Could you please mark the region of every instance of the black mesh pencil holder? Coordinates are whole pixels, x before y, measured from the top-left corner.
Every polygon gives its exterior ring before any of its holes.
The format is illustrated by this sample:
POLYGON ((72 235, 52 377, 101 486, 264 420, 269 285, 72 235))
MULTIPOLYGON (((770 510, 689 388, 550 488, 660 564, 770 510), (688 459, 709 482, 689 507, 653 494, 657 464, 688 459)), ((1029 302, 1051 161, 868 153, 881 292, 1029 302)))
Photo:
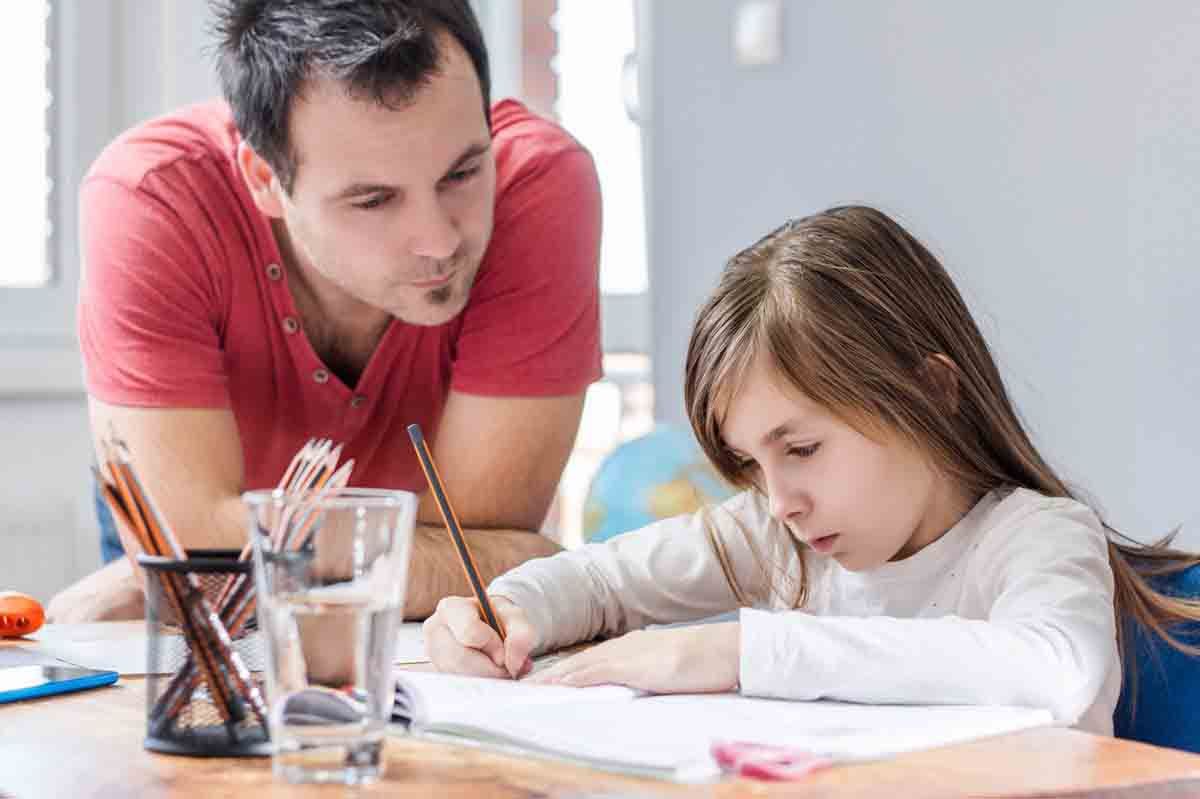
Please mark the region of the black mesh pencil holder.
POLYGON ((185 560, 143 555, 137 557, 146 574, 148 647, 147 656, 147 731, 144 748, 163 753, 210 757, 265 756, 271 754, 261 679, 266 655, 255 625, 252 561, 239 561, 237 550, 189 550, 185 560))

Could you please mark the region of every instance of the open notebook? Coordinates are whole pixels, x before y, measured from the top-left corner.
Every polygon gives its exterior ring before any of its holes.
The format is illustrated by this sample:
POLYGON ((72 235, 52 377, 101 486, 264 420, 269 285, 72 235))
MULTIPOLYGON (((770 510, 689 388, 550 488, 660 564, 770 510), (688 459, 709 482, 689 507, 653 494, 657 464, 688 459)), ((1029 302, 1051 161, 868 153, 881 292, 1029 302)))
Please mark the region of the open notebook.
POLYGON ((721 774, 709 751, 715 741, 734 741, 789 746, 845 761, 870 759, 1052 724, 1048 710, 991 706, 892 706, 754 699, 728 694, 650 696, 621 686, 574 688, 422 672, 400 672, 393 719, 420 736, 490 748, 509 753, 553 758, 615 772, 688 782, 713 779, 721 774))

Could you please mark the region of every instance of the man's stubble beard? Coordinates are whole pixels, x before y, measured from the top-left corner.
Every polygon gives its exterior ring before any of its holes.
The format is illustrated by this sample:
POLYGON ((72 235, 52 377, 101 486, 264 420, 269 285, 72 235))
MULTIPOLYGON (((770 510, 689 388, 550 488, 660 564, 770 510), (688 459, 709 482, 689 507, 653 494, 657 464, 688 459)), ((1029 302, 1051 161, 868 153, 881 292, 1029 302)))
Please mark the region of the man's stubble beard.
MULTIPOLYGON (((442 306, 450 302, 454 297, 454 286, 451 284, 433 289, 429 292, 427 296, 428 301, 433 305, 442 306)), ((469 290, 464 286, 464 295, 469 290)))
POLYGON ((449 311, 454 311, 444 318, 436 321, 431 320, 419 321, 412 319, 405 319, 405 315, 393 313, 397 318, 412 324, 436 326, 450 322, 464 312, 477 277, 480 263, 473 264, 469 275, 463 276, 461 267, 457 267, 458 273, 445 285, 428 290, 423 295, 423 303, 430 310, 440 315, 449 311))

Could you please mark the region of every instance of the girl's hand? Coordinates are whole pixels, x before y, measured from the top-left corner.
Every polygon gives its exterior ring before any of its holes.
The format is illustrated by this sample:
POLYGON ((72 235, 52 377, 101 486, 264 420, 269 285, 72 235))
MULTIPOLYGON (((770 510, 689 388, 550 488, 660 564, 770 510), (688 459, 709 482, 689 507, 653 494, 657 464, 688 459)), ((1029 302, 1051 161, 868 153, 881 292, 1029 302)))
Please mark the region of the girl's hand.
POLYGON ((636 631, 587 649, 529 677, 528 681, 581 687, 600 684, 620 684, 655 693, 688 693, 733 691, 739 682, 740 625, 737 621, 651 631, 636 631))
POLYGON ((502 597, 489 598, 506 634, 503 643, 497 633, 482 619, 479 603, 472 597, 446 597, 439 602, 433 615, 424 622, 423 631, 426 652, 438 670, 475 676, 517 679, 532 668, 530 654, 537 638, 524 612, 514 603, 502 597))

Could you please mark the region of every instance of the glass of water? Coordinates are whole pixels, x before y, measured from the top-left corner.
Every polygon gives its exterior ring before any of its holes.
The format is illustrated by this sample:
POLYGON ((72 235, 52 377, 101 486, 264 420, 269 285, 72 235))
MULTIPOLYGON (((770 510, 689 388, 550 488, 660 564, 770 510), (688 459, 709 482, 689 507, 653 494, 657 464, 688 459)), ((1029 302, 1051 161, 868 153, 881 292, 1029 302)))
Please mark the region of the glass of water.
POLYGON ((244 493, 253 545, 258 620, 266 646, 266 682, 274 774, 290 782, 333 782, 355 784, 376 780, 383 772, 383 744, 394 701, 393 655, 397 629, 401 622, 417 503, 415 494, 399 490, 345 489, 324 495, 260 491, 244 493))

